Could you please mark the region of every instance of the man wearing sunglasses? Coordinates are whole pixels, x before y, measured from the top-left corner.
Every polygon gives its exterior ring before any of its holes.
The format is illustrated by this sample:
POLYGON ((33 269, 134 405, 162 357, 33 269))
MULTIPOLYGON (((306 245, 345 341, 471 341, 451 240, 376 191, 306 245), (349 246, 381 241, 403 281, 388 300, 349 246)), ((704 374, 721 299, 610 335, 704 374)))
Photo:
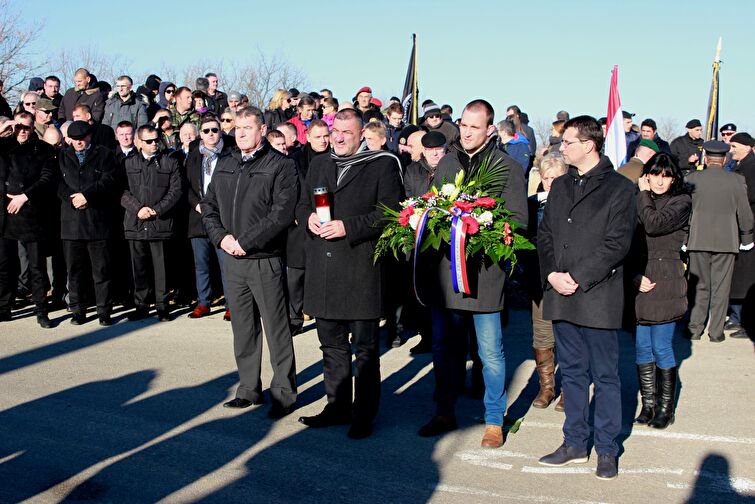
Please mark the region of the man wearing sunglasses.
POLYGON ((166 242, 174 237, 176 229, 177 203, 181 200, 182 186, 178 162, 175 157, 162 154, 159 150, 159 133, 153 125, 142 125, 137 131, 139 154, 126 158, 125 165, 127 187, 121 198, 121 204, 126 210, 124 217, 124 235, 129 242, 133 268, 135 310, 129 316, 129 320, 139 320, 148 317, 150 292, 154 292, 154 296, 158 320, 163 323, 170 320, 168 301, 166 242))
POLYGON ((437 104, 431 102, 423 107, 424 115, 422 119, 424 125, 428 131, 438 131, 443 134, 446 140, 446 145, 451 145, 455 140, 459 138, 459 128, 451 122, 443 121, 440 108, 437 104))
POLYGON ((53 118, 53 112, 57 109, 52 102, 46 98, 38 98, 35 110, 35 116, 34 127, 36 135, 41 139, 43 136, 46 129, 51 126, 55 126, 55 122, 53 118))
POLYGON ((3 189, 0 208, 0 320, 9 320, 18 275, 17 266, 19 243, 26 253, 32 294, 37 321, 42 328, 51 328, 52 324, 49 319, 46 298, 47 287, 46 254, 46 244, 48 237, 49 223, 46 218, 50 209, 49 205, 54 196, 56 177, 54 149, 34 135, 32 116, 26 112, 19 112, 15 117, 15 121, 8 121, 1 126, 0 139, 0 185, 3 189))

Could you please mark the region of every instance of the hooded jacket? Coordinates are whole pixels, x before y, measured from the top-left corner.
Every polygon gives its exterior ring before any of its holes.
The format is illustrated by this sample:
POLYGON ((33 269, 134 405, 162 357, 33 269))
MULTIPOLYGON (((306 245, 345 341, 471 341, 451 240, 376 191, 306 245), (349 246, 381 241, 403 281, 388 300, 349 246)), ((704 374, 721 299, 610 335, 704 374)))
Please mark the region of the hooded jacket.
POLYGON ((97 85, 96 81, 92 80, 89 86, 86 90, 78 90, 71 88, 66 92, 61 101, 58 111, 58 119, 62 122, 73 120, 73 110, 77 105, 82 104, 88 105, 91 111, 92 119, 96 122, 101 122, 103 118, 105 105, 101 91, 97 85))
POLYGON ((531 158, 529 142, 525 136, 520 133, 516 133, 513 139, 502 145, 504 151, 516 161, 521 166, 526 177, 531 166, 531 158))
POLYGON ((177 88, 177 86, 171 82, 167 81, 164 81, 159 84, 158 95, 157 103, 161 109, 168 109, 170 105, 168 101, 165 96, 165 91, 168 87, 172 87, 177 88))
POLYGON ((148 102, 143 96, 131 91, 126 100, 124 100, 114 91, 106 103, 102 124, 110 126, 115 131, 118 124, 123 121, 128 121, 132 123, 135 130, 140 126, 146 124, 148 120, 147 110, 148 102))

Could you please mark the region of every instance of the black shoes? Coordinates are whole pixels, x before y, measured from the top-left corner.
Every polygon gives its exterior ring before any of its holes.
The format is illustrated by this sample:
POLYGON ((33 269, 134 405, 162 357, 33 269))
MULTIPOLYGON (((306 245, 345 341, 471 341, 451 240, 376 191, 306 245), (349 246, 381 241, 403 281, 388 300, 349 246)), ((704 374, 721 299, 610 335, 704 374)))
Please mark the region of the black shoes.
POLYGON ((279 404, 274 402, 273 405, 267 414, 268 418, 278 420, 283 418, 291 413, 296 409, 295 405, 284 407, 279 404))
POLYGON ((667 368, 669 369, 657 368, 659 376, 658 394, 659 396, 658 405, 655 411, 655 416, 649 423, 650 426, 658 429, 664 429, 669 425, 673 424, 674 420, 674 406, 677 383, 677 367, 667 368))
POLYGON ((418 431, 418 435, 421 437, 434 437, 457 429, 457 423, 455 417, 449 416, 434 416, 429 422, 421 427, 418 431))
POLYGON ((539 461, 540 465, 559 467, 572 463, 576 464, 585 463, 588 461, 588 455, 587 450, 568 446, 564 442, 556 451, 540 458, 539 461))
POLYGON ((341 414, 330 411, 326 408, 319 414, 312 416, 305 416, 299 417, 298 421, 307 426, 313 428, 323 428, 338 425, 345 425, 351 423, 351 414, 341 414))
POLYGON ((70 323, 73 325, 81 325, 85 323, 86 323, 86 315, 83 313, 73 313, 72 318, 71 316, 70 323))
POLYGON ((156 314, 159 322, 167 322, 171 320, 170 316, 169 311, 165 310, 157 310, 156 314))
POLYGON ((739 339, 749 339, 749 335, 748 334, 744 328, 741 328, 729 335, 730 338, 739 339))
POLYGON ((9 313, 2 312, 4 313, 0 313, 0 322, 7 322, 12 320, 12 318, 11 313, 7 312, 9 313))
POLYGON ((372 434, 373 430, 372 423, 370 422, 361 422, 355 421, 351 426, 348 431, 347 436, 352 439, 358 440, 367 438, 372 434))
POLYGON ((36 317, 37 323, 43 328, 51 328, 54 326, 53 325, 49 318, 47 314, 38 314, 36 317))
POLYGON ((296 336, 303 333, 304 332, 303 325, 290 325, 292 336, 296 336))
POLYGON ((720 337, 710 337, 710 341, 714 343, 720 343, 724 341, 725 341, 725 335, 721 333, 720 337))
POLYGON ((410 354, 415 355, 423 354, 432 352, 432 345, 431 338, 423 336, 422 337, 419 343, 410 349, 410 354))
POLYGON ((113 324, 112 320, 110 316, 111 315, 100 315, 99 318, 99 325, 105 327, 112 326, 113 324))
POLYGON ((741 329, 742 329, 742 327, 740 323, 734 322, 730 320, 729 320, 725 322, 724 326, 724 330, 733 330, 737 331, 741 329))
POLYGON ((608 454, 599 454, 596 472, 596 477, 599 479, 607 480, 616 478, 618 474, 617 460, 615 456, 608 454))
POLYGON ((149 312, 149 308, 144 306, 138 306, 127 317, 129 321, 135 321, 142 320, 148 317, 149 312))
POLYGON ((638 424, 647 424, 653 419, 656 402, 656 365, 654 361, 650 363, 637 365, 637 370, 642 403, 642 408, 640 413, 634 421, 638 424))
POLYGON ((223 408, 240 409, 249 407, 255 404, 251 401, 246 399, 240 398, 234 398, 234 399, 223 404, 223 408))

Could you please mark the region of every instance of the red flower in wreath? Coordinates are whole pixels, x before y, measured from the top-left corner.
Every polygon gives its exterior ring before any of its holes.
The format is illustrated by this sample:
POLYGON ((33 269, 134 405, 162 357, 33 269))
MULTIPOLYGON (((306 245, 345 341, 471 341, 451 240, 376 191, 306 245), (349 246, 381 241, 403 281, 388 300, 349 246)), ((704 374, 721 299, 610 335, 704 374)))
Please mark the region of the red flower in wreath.
POLYGON ((479 225, 477 221, 473 217, 469 216, 464 216, 460 218, 466 226, 466 232, 471 235, 476 234, 479 230, 479 225))
POLYGON ((405 227, 409 225, 410 221, 410 217, 414 214, 414 207, 410 206, 400 212, 399 217, 399 221, 398 221, 400 225, 405 227))
POLYGON ((430 200, 431 198, 436 196, 436 194, 432 192, 428 192, 424 194, 420 197, 420 198, 426 201, 430 200))
POLYGON ((495 198, 489 197, 480 197, 475 201, 475 205, 479 207, 488 208, 492 208, 496 205, 496 201, 495 198))
POLYGON ((513 240, 513 235, 511 227, 509 223, 504 223, 504 242, 507 246, 511 246, 513 244, 514 238, 513 240))
POLYGON ((464 212, 469 213, 472 211, 475 205, 472 202, 460 200, 454 201, 454 205, 457 209, 458 208, 464 212))

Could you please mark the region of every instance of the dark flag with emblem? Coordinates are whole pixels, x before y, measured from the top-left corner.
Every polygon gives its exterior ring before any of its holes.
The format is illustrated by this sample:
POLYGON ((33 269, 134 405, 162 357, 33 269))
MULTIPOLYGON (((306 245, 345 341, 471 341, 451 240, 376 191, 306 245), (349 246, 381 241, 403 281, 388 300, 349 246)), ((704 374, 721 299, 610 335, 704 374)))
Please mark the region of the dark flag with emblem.
POLYGON ((719 127, 718 125, 719 105, 719 75, 720 63, 721 39, 720 37, 717 46, 716 55, 713 64, 713 74, 706 114, 706 118, 704 132, 704 138, 706 141, 711 140, 717 140, 719 127))
POLYGON ((416 59, 416 34, 412 34, 412 49, 404 87, 402 97, 402 104, 404 112, 403 120, 405 124, 410 124, 417 125, 418 121, 418 116, 417 99, 418 95, 416 59))

